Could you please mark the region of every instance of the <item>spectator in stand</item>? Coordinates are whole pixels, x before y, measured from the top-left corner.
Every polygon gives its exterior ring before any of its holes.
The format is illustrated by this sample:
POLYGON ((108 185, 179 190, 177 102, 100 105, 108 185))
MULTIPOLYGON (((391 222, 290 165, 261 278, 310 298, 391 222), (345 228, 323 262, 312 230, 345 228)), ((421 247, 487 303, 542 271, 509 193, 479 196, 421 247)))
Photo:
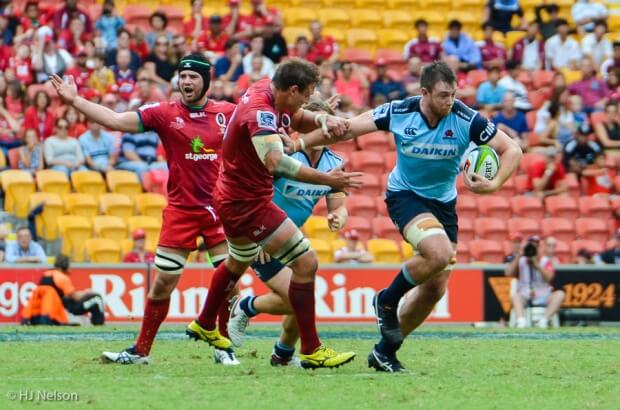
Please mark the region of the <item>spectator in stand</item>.
POLYGON ((366 106, 368 83, 365 77, 358 72, 354 71, 355 67, 350 61, 343 61, 340 66, 340 70, 334 83, 336 93, 348 97, 355 110, 366 106))
POLYGON ((598 156, 603 154, 602 149, 598 143, 589 140, 589 136, 592 132, 592 130, 587 122, 584 122, 578 127, 575 139, 567 143, 564 147, 564 154, 563 161, 565 168, 570 172, 574 172, 580 179, 584 170, 593 164, 598 156))
POLYGON ((569 35, 570 29, 567 21, 563 19, 558 19, 557 24, 557 33, 546 41, 545 45, 546 65, 547 69, 559 70, 566 69, 576 69, 582 56, 579 45, 576 40, 569 35))
POLYGON ((122 138, 121 147, 121 152, 117 164, 117 169, 131 171, 136 173, 140 179, 145 172, 155 169, 167 169, 166 162, 157 160, 157 150, 159 139, 157 133, 150 131, 134 134, 124 134, 122 138))
POLYGON ((89 79, 90 79, 93 72, 93 70, 87 66, 87 55, 85 51, 80 51, 76 56, 75 65, 67 70, 65 74, 68 76, 73 76, 73 80, 78 88, 78 91, 83 91, 83 89, 87 87, 89 79))
POLYGON ((620 41, 614 41, 612 45, 612 56, 608 59, 602 63, 600 68, 601 76, 605 79, 607 79, 609 73, 614 70, 620 70, 620 41))
POLYGON ((68 137, 77 138, 87 130, 85 123, 85 117, 80 113, 72 106, 67 106, 63 116, 67 121, 69 125, 67 133, 68 137))
POLYGON ((324 36, 322 33, 322 24, 317 20, 310 22, 309 28, 312 38, 310 48, 307 59, 313 63, 318 64, 321 62, 327 61, 334 64, 338 59, 339 53, 339 47, 333 37, 329 36, 324 36))
POLYGON ((419 95, 421 91, 420 81, 421 75, 422 65, 422 61, 418 56, 414 56, 408 59, 408 68, 401 81, 405 89, 407 96, 419 95))
POLYGON ((15 46, 15 54, 9 58, 8 68, 12 69, 17 80, 25 86, 28 86, 34 82, 34 79, 32 71, 32 67, 31 50, 28 44, 23 43, 15 46))
POLYGON ((616 101, 620 100, 620 70, 615 69, 608 73, 606 81, 607 86, 608 90, 608 100, 616 101))
POLYGON ((577 0, 571 9, 571 15, 580 33, 594 31, 596 20, 604 20, 607 18, 608 14, 607 10, 604 4, 591 2, 588 0, 577 0))
POLYGON ((482 25, 484 39, 476 44, 479 47, 482 60, 483 69, 484 68, 488 70, 493 67, 503 68, 506 62, 507 56, 506 51, 503 45, 494 41, 493 38, 493 26, 488 22, 482 25))
POLYGON ((114 169, 114 165, 116 161, 114 137, 109 133, 103 129, 101 125, 92 121, 88 121, 88 130, 79 137, 80 145, 86 161, 86 166, 90 169, 104 173, 114 169))
POLYGON ((500 74, 500 67, 494 67, 489 69, 488 74, 488 79, 478 87, 476 95, 476 105, 483 108, 487 112, 492 113, 501 108, 504 95, 507 91, 503 86, 499 84, 500 74))
POLYGON ((542 35, 544 40, 547 40, 553 36, 557 33, 557 24, 560 19, 559 11, 560 12, 558 5, 552 3, 550 4, 543 4, 535 6, 535 12, 536 20, 539 24, 540 32, 542 35), (547 18, 544 18, 543 13, 545 12, 547 18))
POLYGON ((215 78, 227 82, 236 82, 238 79, 244 72, 242 61, 243 61, 243 57, 240 51, 239 45, 239 41, 234 39, 229 39, 225 46, 225 54, 216 60, 214 70, 215 74, 215 78))
POLYGON ((33 175, 38 171, 44 168, 42 147, 39 142, 39 138, 35 129, 30 128, 26 129, 24 139, 25 145, 21 146, 18 151, 18 169, 28 171, 33 175))
POLYGON ((319 83, 318 88, 318 94, 319 94, 318 98, 324 101, 334 98, 335 94, 334 83, 332 79, 328 77, 322 77, 319 83))
POLYGON ((586 167, 582 172, 582 180, 585 181, 585 193, 589 196, 599 195, 604 196, 608 196, 614 192, 613 176, 608 168, 607 168, 604 154, 601 154, 595 157, 594 163, 586 167))
POLYGON ((40 27, 48 23, 48 19, 46 15, 42 13, 39 7, 38 0, 30 0, 26 2, 23 15, 19 22, 14 39, 14 43, 18 44, 24 41, 31 41, 33 36, 35 35, 35 31, 40 27))
POLYGON ((510 239, 511 245, 512 246, 511 253, 504 257, 503 263, 509 263, 520 256, 520 252, 522 248, 523 244, 523 239, 522 235, 517 231, 510 239))
POLYGON ((8 84, 6 94, 4 100, 5 105, 7 110, 20 124, 23 122, 25 101, 24 103, 24 90, 21 83, 17 81, 13 81, 8 84))
POLYGON ((581 42, 581 50, 584 56, 592 58, 596 67, 600 67, 605 61, 612 58, 613 54, 612 45, 610 41, 607 37, 607 24, 604 20, 600 20, 595 23, 593 32, 585 35, 581 42))
POLYGON ((78 16, 71 19, 69 29, 61 31, 58 40, 58 46, 62 49, 66 50, 72 55, 74 55, 85 49, 85 43, 92 38, 89 33, 84 32, 84 23, 78 16))
POLYGON ((117 62, 117 55, 120 50, 127 50, 130 55, 130 60, 129 67, 132 71, 136 72, 141 65, 141 59, 139 55, 131 49, 132 34, 126 29, 124 28, 118 31, 117 38, 117 47, 106 52, 106 66, 114 66, 117 62))
POLYGON ((582 79, 569 85, 568 90, 572 94, 581 96, 586 114, 590 114, 595 111, 602 111, 607 101, 608 88, 605 81, 596 77, 596 69, 591 58, 587 57, 581 60, 582 79))
POLYGON ((404 59, 408 60, 412 57, 419 57, 423 63, 428 63, 441 59, 442 47, 437 39, 428 37, 428 22, 422 18, 415 21, 415 28, 418 35, 407 43, 404 47, 404 59))
POLYGON ((68 69, 73 66, 73 59, 66 49, 58 48, 51 36, 46 36, 43 40, 43 46, 37 41, 33 42, 32 49, 32 67, 36 74, 36 80, 40 83, 46 82, 51 74, 56 74, 62 77, 68 69))
POLYGON ((224 29, 221 16, 217 15, 212 15, 209 19, 209 29, 204 31, 196 38, 194 48, 200 52, 207 51, 218 53, 222 53, 226 50, 225 46, 230 37, 224 29))
POLYGON ((289 57, 294 57, 303 59, 308 61, 308 57, 310 49, 310 43, 306 35, 301 35, 296 38, 295 44, 292 47, 288 49, 289 57))
POLYGON ((250 73, 252 70, 252 63, 254 56, 262 57, 262 67, 261 74, 266 76, 271 79, 275 73, 275 66, 273 62, 267 57, 263 54, 264 48, 264 40, 261 36, 256 36, 252 38, 250 45, 250 51, 242 58, 243 69, 245 73, 250 73))
POLYGON ((532 164, 528 170, 528 190, 538 198, 543 199, 548 196, 557 195, 568 192, 568 184, 565 179, 566 175, 566 170, 561 160, 561 152, 554 147, 550 147, 545 150, 545 159, 532 164))
POLYGON ((614 245, 602 253, 601 253, 600 257, 602 261, 607 264, 613 264, 620 265, 620 229, 617 229, 615 235, 615 240, 614 245))
POLYGON ((8 241, 6 245, 5 260, 8 263, 47 263, 47 257, 41 245, 32 240, 32 234, 27 226, 19 226, 16 230, 17 241, 8 241))
POLYGON ((79 171, 88 169, 84 165, 84 157, 79 143, 77 139, 69 137, 67 132, 69 124, 65 118, 59 118, 56 122, 56 134, 45 140, 44 147, 45 162, 49 168, 55 170, 63 172, 68 176, 74 171, 79 171))
POLYGON ((456 93, 456 97, 461 100, 466 104, 471 106, 475 105, 476 89, 473 85, 467 72, 460 70, 459 67, 460 63, 458 57, 454 56, 445 57, 445 61, 456 75, 457 84, 456 93))
POLYGON ((115 78, 114 73, 111 69, 105 66, 104 61, 104 56, 101 54, 97 54, 95 58, 96 63, 93 71, 87 83, 88 87, 96 91, 101 94, 105 94, 109 88, 113 86, 116 82, 115 78))
POLYGON ((206 32, 209 28, 209 21, 208 17, 202 14, 203 0, 189 0, 190 4, 191 10, 189 18, 184 24, 183 31, 184 36, 190 40, 190 42, 197 40, 201 33, 206 32))
POLYGON ((525 21, 523 18, 524 14, 518 0, 490 0, 486 6, 484 11, 483 20, 486 24, 490 24, 492 30, 501 32, 505 34, 510 31, 520 29, 512 27, 512 20, 515 15, 519 16, 521 19, 521 29, 525 27, 525 21))
POLYGON ((0 44, 6 46, 12 46, 16 32, 16 27, 11 27, 10 14, 3 10, 0 14, 0 44))
POLYGON ((442 45, 444 56, 454 56, 458 58, 459 64, 459 70, 466 71, 478 68, 481 63, 481 57, 479 49, 471 38, 466 34, 461 32, 462 28, 462 23, 458 20, 455 19, 450 21, 448 27, 449 31, 447 36, 442 45))
POLYGON ((513 139, 518 142, 522 149, 525 151, 528 145, 528 134, 529 130, 527 124, 526 115, 522 112, 517 110, 515 105, 516 101, 515 96, 512 92, 508 91, 504 93, 502 104, 502 110, 491 119, 497 126, 501 130, 513 139))
POLYGON ((186 39, 183 34, 178 34, 173 37, 172 45, 172 49, 173 59, 177 62, 190 53, 186 39))
POLYGON ((102 8, 102 14, 95 24, 95 28, 100 34, 104 42, 105 48, 107 50, 117 49, 117 34, 125 25, 125 20, 116 13, 114 0, 104 0, 102 8))
POLYGON ((5 262, 6 248, 7 243, 6 240, 7 237, 10 233, 9 229, 7 228, 5 224, 0 224, 0 263, 5 262))
POLYGON ((74 17, 78 17, 84 24, 85 33, 92 33, 93 29, 91 20, 88 14, 79 8, 77 6, 77 0, 65 0, 65 6, 55 12, 52 21, 54 29, 58 32, 62 30, 68 29, 71 21, 74 17))
POLYGON ((116 89, 120 98, 125 101, 129 101, 130 97, 134 90, 136 83, 136 73, 130 67, 131 54, 128 49, 118 50, 116 64, 112 68, 115 79, 116 89))
MULTIPOLYGON (((546 103, 546 106, 540 109, 537 113, 537 122, 535 126, 535 132, 538 136, 538 146, 553 146, 560 149, 562 146, 559 135, 561 130, 560 125, 560 116, 562 107, 559 101, 554 97, 550 102, 546 103), (544 121, 545 122, 539 124, 539 120, 544 121), (545 119, 541 119, 543 115, 545 119)), ((569 133, 568 139, 572 138, 572 130, 570 135, 569 133)))
POLYGON ((160 90, 151 80, 146 69, 142 68, 137 71, 137 81, 136 86, 129 100, 129 109, 136 109, 140 106, 149 103, 165 101, 167 99, 160 90))
POLYGON ((170 41, 168 37, 164 35, 161 35, 156 38, 155 47, 145 60, 144 65, 145 70, 152 81, 159 86, 162 91, 163 92, 167 91, 170 85, 170 82, 175 72, 176 67, 171 58, 170 41))
POLYGON ((346 231, 344 235, 346 243, 345 247, 335 251, 334 260, 337 263, 370 263, 373 261, 373 257, 364 247, 359 238, 359 233, 354 229, 346 231))
POLYGON ((545 59, 545 43, 539 37, 539 25, 536 21, 532 21, 528 26, 526 35, 514 44, 510 54, 510 59, 517 62, 524 70, 532 71, 544 69, 545 59))
POLYGON ((223 80, 216 80, 211 83, 209 91, 209 96, 212 100, 217 101, 226 101, 234 104, 234 100, 233 96, 234 92, 230 84, 226 84, 223 80))
POLYGON ((19 135, 20 128, 20 124, 6 108, 5 105, 4 98, 0 97, 0 147, 6 156, 9 150, 17 147, 23 144, 23 143, 19 135))
POLYGON ((166 37, 168 44, 172 41, 172 33, 166 29, 168 24, 168 19, 165 13, 161 11, 156 11, 151 14, 149 20, 150 28, 147 32, 145 36, 145 40, 149 50, 154 51, 157 45, 156 43, 160 37, 166 37))
POLYGON ((593 255, 585 248, 580 248, 577 253, 575 259, 573 263, 577 265, 589 265, 594 264, 594 262, 593 255))
POLYGON ((146 263, 150 264, 154 263, 155 255, 154 253, 150 251, 145 249, 146 239, 146 232, 142 229, 138 228, 132 232, 133 246, 131 251, 124 256, 123 262, 128 263, 146 263))
POLYGON ((505 90, 514 94, 515 100, 515 106, 518 110, 527 111, 531 109, 532 107, 528 97, 528 91, 524 84, 518 79, 521 69, 518 63, 513 60, 509 60, 506 65, 506 74, 499 80, 498 84, 502 86, 505 90))
POLYGON ((394 100, 403 99, 405 96, 405 89, 401 83, 392 79, 388 74, 386 62, 383 58, 379 58, 376 63, 376 80, 371 83, 370 90, 370 97, 372 101, 378 94, 384 97, 386 102, 394 100))
POLYGON ((605 150, 612 149, 620 149, 620 117, 618 111, 618 105, 617 101, 609 101, 605 107, 605 117, 604 121, 599 122, 594 125, 595 134, 599 143, 600 143, 605 150))
POLYGON ((34 128, 38 133, 41 139, 45 139, 51 136, 54 131, 55 117, 50 107, 51 103, 51 98, 44 90, 40 90, 35 93, 33 100, 33 105, 27 108, 24 117, 24 128, 34 128))
POLYGON ((235 93, 236 97, 239 97, 243 95, 251 85, 260 80, 268 77, 263 73, 262 65, 264 60, 262 56, 258 55, 254 55, 252 59, 252 64, 251 71, 248 72, 239 77, 236 88, 235 93))
POLYGON ((282 28, 282 16, 278 9, 272 7, 268 7, 263 0, 250 0, 252 7, 251 13, 245 18, 246 22, 246 28, 243 33, 240 33, 243 38, 251 38, 258 35, 263 35, 265 27, 268 23, 266 22, 271 19, 276 26, 282 28))
POLYGON ((252 28, 249 23, 248 16, 242 15, 240 11, 240 0, 229 0, 228 5, 230 13, 223 17, 223 23, 226 28, 227 33, 233 38, 240 40, 244 40, 249 37, 252 31, 252 28))
POLYGON ((359 108, 354 107, 349 97, 345 95, 340 96, 340 102, 337 107, 336 112, 336 116, 344 118, 350 119, 356 116, 360 112, 359 108))
POLYGON ((265 25, 263 31, 263 37, 264 41, 263 54, 276 64, 279 64, 284 57, 288 56, 288 49, 286 41, 281 32, 281 28, 275 24, 274 18, 270 15, 265 20, 265 25))

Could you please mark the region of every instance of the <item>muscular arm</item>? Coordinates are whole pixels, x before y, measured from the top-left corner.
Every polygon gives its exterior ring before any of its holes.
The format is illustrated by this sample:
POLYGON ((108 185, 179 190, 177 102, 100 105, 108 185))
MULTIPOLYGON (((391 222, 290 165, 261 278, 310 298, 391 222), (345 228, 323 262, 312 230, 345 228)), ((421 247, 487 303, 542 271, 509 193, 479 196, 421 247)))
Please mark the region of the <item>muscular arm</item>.
POLYGON ((137 133, 142 131, 142 126, 138 114, 135 112, 128 112, 118 113, 106 107, 89 101, 81 97, 76 97, 72 104, 77 110, 81 112, 89 119, 102 125, 106 128, 117 131, 132 133, 137 133))
POLYGON ((328 226, 330 230, 335 231, 341 230, 346 224, 348 217, 348 211, 346 207, 346 194, 340 192, 338 193, 331 194, 326 197, 327 208, 328 212, 328 226))
MULTIPOLYGON (((331 145, 335 143, 352 139, 365 134, 373 132, 378 130, 373 117, 372 111, 367 111, 349 120, 348 121, 348 132, 344 135, 340 137, 330 136, 325 136, 320 129, 313 131, 312 132, 301 136, 304 141, 306 148, 325 145, 331 145)), ((295 145, 299 148, 299 143, 295 145)))

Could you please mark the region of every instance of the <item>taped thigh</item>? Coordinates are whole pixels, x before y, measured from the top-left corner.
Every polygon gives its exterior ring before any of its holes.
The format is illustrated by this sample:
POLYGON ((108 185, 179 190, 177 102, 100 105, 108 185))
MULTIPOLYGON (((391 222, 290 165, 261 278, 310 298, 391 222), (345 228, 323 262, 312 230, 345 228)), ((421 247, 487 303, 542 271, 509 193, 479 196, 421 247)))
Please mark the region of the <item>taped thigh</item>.
POLYGON ((260 248, 258 244, 254 243, 243 244, 241 245, 232 243, 227 241, 228 245, 229 255, 236 260, 240 262, 247 263, 253 262, 259 254, 260 248))
POLYGON ((163 273, 180 275, 184 268, 186 261, 186 257, 179 255, 175 253, 169 252, 160 248, 157 248, 154 263, 157 270, 163 273))
POLYGON ((408 242, 415 248, 416 248, 422 240, 428 237, 436 235, 441 235, 448 236, 442 224, 435 218, 431 217, 426 218, 423 218, 409 225, 404 233, 404 235, 408 242))
POLYGON ((310 243, 298 229, 283 246, 279 250, 272 254, 272 256, 279 260, 283 265, 288 265, 298 258, 306 253, 310 250, 310 243))

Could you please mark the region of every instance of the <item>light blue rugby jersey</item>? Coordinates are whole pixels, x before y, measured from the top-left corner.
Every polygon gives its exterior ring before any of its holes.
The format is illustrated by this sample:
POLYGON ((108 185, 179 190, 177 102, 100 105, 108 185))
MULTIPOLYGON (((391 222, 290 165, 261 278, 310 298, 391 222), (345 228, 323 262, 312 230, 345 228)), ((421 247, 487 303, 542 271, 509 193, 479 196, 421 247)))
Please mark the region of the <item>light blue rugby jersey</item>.
MULTIPOLYGON (((311 215, 314 207, 322 197, 334 192, 331 187, 324 185, 314 185, 288 179, 281 177, 274 179, 274 193, 273 202, 284 211, 297 226, 301 227, 311 215)), ((316 169, 323 172, 328 172, 344 163, 343 159, 325 147, 317 164, 316 169)), ((313 167, 307 155, 301 151, 290 155, 306 166, 313 167)))
POLYGON ((435 128, 431 128, 420 108, 421 96, 416 96, 402 100, 389 102, 373 109, 373 116, 376 126, 381 130, 389 131, 394 134, 397 150, 397 162, 388 179, 388 191, 412 191, 422 197, 448 202, 456 199, 456 178, 459 172, 459 164, 471 141, 479 146, 487 143, 498 133, 495 125, 459 100, 455 100, 452 110, 447 116, 441 119, 435 128))

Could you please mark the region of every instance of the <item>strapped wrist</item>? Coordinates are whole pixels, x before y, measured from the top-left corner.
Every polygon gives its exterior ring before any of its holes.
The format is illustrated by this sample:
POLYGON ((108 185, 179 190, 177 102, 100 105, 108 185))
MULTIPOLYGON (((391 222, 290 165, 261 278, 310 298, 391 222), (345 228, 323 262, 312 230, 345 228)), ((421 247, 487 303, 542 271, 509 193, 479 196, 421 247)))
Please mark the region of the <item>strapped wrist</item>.
POLYGON ((303 151, 306 147, 306 145, 304 140, 301 136, 298 140, 299 142, 299 151, 303 151))

